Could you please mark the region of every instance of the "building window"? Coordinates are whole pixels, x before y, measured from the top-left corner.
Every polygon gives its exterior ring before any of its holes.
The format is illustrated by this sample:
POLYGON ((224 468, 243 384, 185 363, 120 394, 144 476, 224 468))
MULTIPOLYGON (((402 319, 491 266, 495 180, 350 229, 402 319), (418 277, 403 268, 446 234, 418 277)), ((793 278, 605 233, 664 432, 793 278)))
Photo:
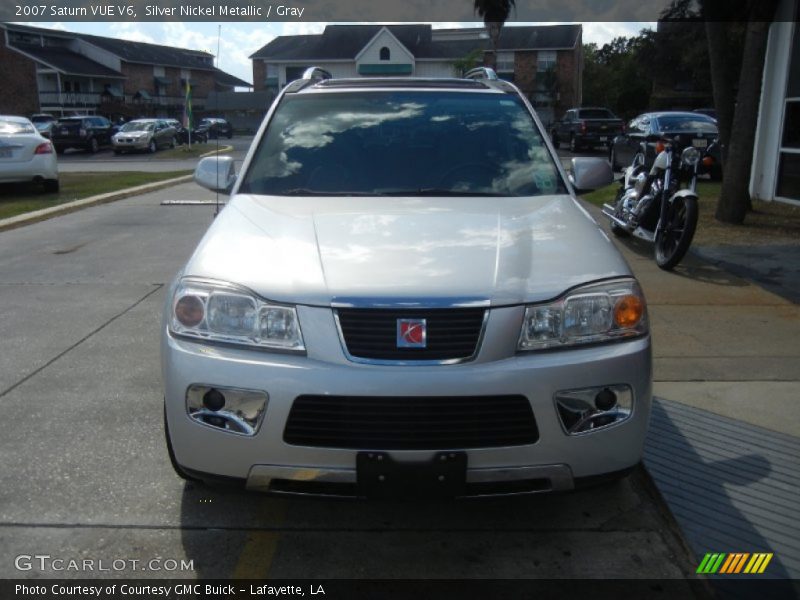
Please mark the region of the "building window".
POLYGON ((499 73, 513 73, 515 63, 514 52, 498 52, 496 62, 496 71, 499 73))
POLYGON ((557 51, 539 51, 537 54, 537 72, 545 71, 555 69, 557 61, 557 51))
POLYGON ((379 57, 381 61, 386 61, 390 60, 391 56, 390 49, 387 47, 382 47, 379 52, 379 57))

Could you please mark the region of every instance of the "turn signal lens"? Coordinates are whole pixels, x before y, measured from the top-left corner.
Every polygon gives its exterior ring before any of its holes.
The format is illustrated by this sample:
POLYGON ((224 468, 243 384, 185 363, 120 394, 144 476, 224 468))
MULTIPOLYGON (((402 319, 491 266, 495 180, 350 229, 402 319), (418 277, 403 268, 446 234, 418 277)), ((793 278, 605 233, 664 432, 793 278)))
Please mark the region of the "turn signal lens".
POLYGON ((35 150, 36 155, 46 154, 50 154, 54 151, 50 142, 45 142, 38 145, 35 150))
POLYGON ((659 154, 665 150, 665 145, 663 142, 659 141, 658 143, 657 141, 655 148, 656 154, 659 154))
POLYGON ((186 295, 179 299, 175 306, 175 316, 180 323, 187 327, 194 327, 200 324, 204 317, 204 305, 202 301, 199 297, 191 295, 186 295))
POLYGON ((714 162, 715 162, 712 156, 707 156, 702 159, 702 163, 705 167, 709 167, 713 166, 714 162))
POLYGON ((625 295, 617 300, 614 307, 614 320, 617 326, 625 328, 635 327, 641 319, 644 313, 644 305, 641 299, 634 295, 625 295))

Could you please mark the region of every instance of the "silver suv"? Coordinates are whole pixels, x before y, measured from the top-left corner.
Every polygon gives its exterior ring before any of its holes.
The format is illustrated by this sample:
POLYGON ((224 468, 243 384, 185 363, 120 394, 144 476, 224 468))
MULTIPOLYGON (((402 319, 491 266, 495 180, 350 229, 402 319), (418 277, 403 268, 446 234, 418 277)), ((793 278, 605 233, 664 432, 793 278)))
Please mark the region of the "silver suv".
POLYGON ((622 256, 573 196, 573 189, 610 184, 610 167, 601 159, 573 159, 573 180, 568 179, 532 107, 517 88, 481 67, 462 79, 401 78, 336 80, 317 68, 286 87, 270 109, 237 176, 231 158, 206 158, 198 164, 195 177, 199 184, 232 196, 168 290, 163 327, 162 361, 165 392, 165 426, 170 457, 177 473, 184 478, 237 480, 256 490, 374 496, 414 491, 452 496, 568 490, 587 478, 621 476, 640 461, 651 402, 651 353, 645 299, 622 256))

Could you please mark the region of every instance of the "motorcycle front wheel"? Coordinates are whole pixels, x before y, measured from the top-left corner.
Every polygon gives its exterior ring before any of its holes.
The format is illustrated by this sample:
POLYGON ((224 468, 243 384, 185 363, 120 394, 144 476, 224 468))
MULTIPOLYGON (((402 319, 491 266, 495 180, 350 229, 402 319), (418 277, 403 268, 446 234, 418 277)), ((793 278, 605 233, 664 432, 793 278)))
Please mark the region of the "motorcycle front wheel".
POLYGON ((689 196, 676 196, 668 206, 664 225, 656 235, 655 244, 655 259, 658 266, 665 270, 671 270, 682 260, 691 244, 696 229, 698 218, 698 207, 697 198, 689 196))

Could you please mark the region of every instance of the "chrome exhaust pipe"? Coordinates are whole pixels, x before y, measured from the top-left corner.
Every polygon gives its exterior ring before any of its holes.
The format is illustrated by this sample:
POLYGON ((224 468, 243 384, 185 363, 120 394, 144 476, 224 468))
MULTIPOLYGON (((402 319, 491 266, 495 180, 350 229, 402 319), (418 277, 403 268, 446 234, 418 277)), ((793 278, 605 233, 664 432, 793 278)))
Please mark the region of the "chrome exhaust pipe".
POLYGON ((612 221, 619 226, 623 228, 628 231, 630 231, 630 227, 627 223, 616 217, 613 213, 614 209, 615 208, 607 204, 603 205, 602 213, 612 221))

